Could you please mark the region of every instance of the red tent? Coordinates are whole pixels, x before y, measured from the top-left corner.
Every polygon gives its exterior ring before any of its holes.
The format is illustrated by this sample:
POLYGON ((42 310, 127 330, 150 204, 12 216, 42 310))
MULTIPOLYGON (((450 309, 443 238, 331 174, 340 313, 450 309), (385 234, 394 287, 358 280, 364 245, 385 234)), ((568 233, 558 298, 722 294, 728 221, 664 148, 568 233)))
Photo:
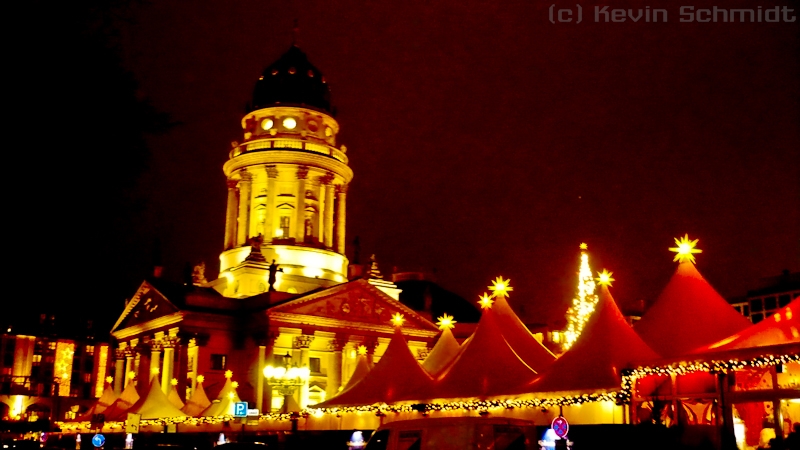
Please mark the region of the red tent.
POLYGON ((793 301, 772 315, 740 332, 712 344, 697 349, 691 353, 698 353, 712 351, 720 351, 758 347, 762 347, 796 343, 800 343, 800 297, 793 301))
POLYGON ((412 354, 398 326, 382 358, 374 366, 361 380, 332 398, 310 407, 315 408, 328 408, 344 406, 368 405, 378 403, 390 403, 417 398, 420 393, 429 391, 432 387, 433 379, 422 367, 412 354))
POLYGON ((430 398, 471 398, 505 394, 528 383, 536 376, 536 372, 527 365, 515 352, 504 338, 493 308, 483 310, 482 316, 471 339, 462 345, 462 350, 456 359, 440 377, 430 398))
POLYGON ((132 405, 139 401, 140 397, 135 386, 135 381, 129 380, 128 384, 118 398, 105 410, 103 412, 107 421, 118 421, 126 419, 128 410, 132 405))
POLYGON ((365 354, 359 354, 357 359, 356 366, 353 373, 349 379, 346 385, 342 388, 341 393, 349 389, 356 384, 368 374, 372 368, 365 354))
POLYGON ((653 305, 648 309, 641 320, 634 325, 634 329, 651 348, 665 357, 672 357, 684 355, 699 347, 713 343, 742 331, 751 323, 722 298, 697 270, 692 262, 681 262, 676 271, 653 305))
POLYGON ((461 347, 453 335, 449 328, 445 328, 442 332, 437 342, 423 363, 423 368, 434 377, 438 377, 454 360, 460 351, 461 347))
POLYGON ((589 391, 602 391, 619 389, 621 384, 621 369, 626 368, 634 361, 655 360, 660 356, 646 344, 627 323, 606 286, 600 286, 599 299, 595 310, 574 345, 557 359, 548 370, 526 387, 525 392, 578 391, 582 393, 589 391))
POLYGON ((538 373, 540 373, 547 369, 555 360, 556 356, 537 340, 525 325, 514 312, 506 300, 503 296, 497 296, 491 309, 496 316, 497 323, 503 336, 518 356, 532 369, 538 373))

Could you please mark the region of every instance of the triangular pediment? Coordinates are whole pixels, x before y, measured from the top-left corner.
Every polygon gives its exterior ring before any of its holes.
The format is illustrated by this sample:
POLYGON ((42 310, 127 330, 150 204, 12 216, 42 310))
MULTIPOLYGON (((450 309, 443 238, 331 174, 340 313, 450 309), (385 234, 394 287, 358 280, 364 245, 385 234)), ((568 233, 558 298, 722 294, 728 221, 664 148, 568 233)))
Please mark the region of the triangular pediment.
POLYGON ((315 318, 316 323, 342 324, 346 322, 348 327, 370 327, 391 330, 391 319, 397 313, 402 314, 404 319, 403 327, 404 331, 416 330, 420 332, 436 334, 439 330, 432 322, 375 287, 366 281, 360 279, 319 291, 275 305, 268 309, 269 318, 280 320, 308 318, 315 318))
POLYGON ((127 304, 125 309, 120 317, 112 329, 112 334, 118 334, 121 330, 132 329, 154 328, 165 322, 170 322, 176 319, 180 314, 180 309, 171 302, 158 290, 153 285, 146 281, 144 281, 137 290, 135 294, 127 304))

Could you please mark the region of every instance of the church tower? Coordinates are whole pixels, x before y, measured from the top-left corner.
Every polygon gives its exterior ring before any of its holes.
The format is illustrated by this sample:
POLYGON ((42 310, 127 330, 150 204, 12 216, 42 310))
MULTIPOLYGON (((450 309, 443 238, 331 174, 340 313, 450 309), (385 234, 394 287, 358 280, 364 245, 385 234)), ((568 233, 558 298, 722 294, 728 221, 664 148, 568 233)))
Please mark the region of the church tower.
POLYGON ((235 145, 223 167, 228 189, 224 249, 220 256, 220 280, 226 278, 228 283, 211 283, 226 297, 248 297, 268 291, 272 280, 276 292, 301 293, 346 282, 348 261, 345 255, 346 201, 347 188, 353 177, 344 145, 337 146, 338 124, 333 116, 328 85, 322 73, 310 63, 299 47, 293 44, 288 51, 265 69, 256 83, 249 112, 242 119, 243 141, 235 145))

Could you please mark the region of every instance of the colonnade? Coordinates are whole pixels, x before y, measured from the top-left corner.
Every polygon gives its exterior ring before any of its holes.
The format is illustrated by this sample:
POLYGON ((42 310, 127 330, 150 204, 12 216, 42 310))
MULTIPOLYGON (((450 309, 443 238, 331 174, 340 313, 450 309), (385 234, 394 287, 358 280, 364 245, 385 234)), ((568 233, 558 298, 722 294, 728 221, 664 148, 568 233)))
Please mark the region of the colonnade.
POLYGON ((227 200, 225 238, 225 250, 247 245, 249 238, 262 234, 265 245, 276 239, 294 239, 295 244, 315 243, 344 255, 345 249, 346 209, 347 184, 334 184, 335 176, 329 172, 320 172, 305 166, 278 167, 274 165, 252 166, 238 171, 238 179, 229 178, 227 184, 228 193, 227 200), (290 171, 294 185, 290 195, 278 193, 277 184, 280 175, 290 171), (253 185, 256 178, 265 180, 265 193, 254 192, 253 185), (292 200, 293 211, 280 214, 280 206, 289 202, 289 196, 292 200), (306 213, 308 202, 313 202, 314 213, 308 224, 306 213), (280 220, 289 220, 291 224, 283 224, 280 220), (281 198, 282 205, 277 203, 279 194, 281 198), (256 210, 263 210, 262 214, 256 214, 256 210), (288 228, 288 235, 281 234, 288 228))

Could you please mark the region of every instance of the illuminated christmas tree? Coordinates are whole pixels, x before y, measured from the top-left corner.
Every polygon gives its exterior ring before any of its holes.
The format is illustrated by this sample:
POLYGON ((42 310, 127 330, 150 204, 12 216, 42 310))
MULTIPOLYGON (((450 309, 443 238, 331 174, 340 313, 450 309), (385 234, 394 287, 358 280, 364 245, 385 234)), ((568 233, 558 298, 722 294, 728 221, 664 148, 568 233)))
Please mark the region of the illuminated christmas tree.
POLYGON ((567 312, 567 326, 564 335, 563 349, 567 350, 573 345, 580 335, 585 325, 595 308, 598 301, 598 297, 595 293, 595 284, 589 264, 587 251, 588 245, 584 243, 580 244, 581 254, 581 263, 579 272, 578 289, 576 296, 567 312))

